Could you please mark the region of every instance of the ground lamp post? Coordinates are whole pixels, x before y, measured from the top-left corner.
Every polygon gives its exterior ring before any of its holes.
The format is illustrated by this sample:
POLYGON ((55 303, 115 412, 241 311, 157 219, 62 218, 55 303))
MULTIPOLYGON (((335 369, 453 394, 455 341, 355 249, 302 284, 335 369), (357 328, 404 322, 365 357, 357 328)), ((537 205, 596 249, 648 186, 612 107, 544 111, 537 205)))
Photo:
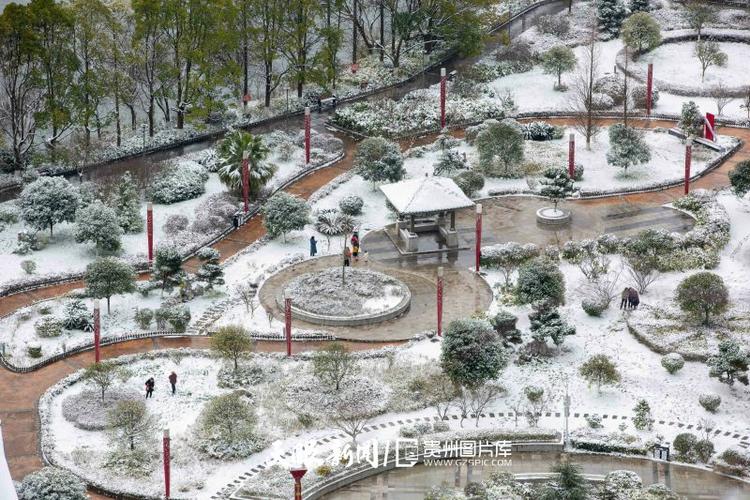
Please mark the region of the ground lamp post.
POLYGON ((306 474, 307 470, 303 465, 302 467, 294 468, 290 470, 290 472, 295 482, 294 493, 294 500, 302 500, 302 487, 301 483, 302 477, 306 474))
POLYGON ((98 363, 100 362, 100 335, 101 331, 100 310, 100 303, 99 299, 94 299, 94 305, 93 318, 95 358, 95 362, 98 363))
POLYGON ((285 331, 286 344, 287 352, 287 356, 290 357, 292 353, 292 332, 291 328, 292 322, 292 299, 290 296, 286 295, 284 299, 285 331))
POLYGON ((440 74, 440 122, 441 130, 445 128, 446 124, 446 80, 447 82, 446 69, 441 67, 440 74))
POLYGON ((570 179, 574 178, 575 170, 575 134, 572 132, 569 136, 568 167, 568 172, 570 179))
POLYGON ((148 257, 149 265, 150 267, 153 261, 153 206, 152 202, 148 202, 147 207, 147 237, 148 257))
POLYGON ((170 497, 170 488, 171 484, 170 467, 171 458, 170 453, 170 437, 168 429, 164 429, 163 434, 163 452, 164 474, 165 494, 165 498, 168 500, 170 497))
POLYGON ((475 236, 475 269, 478 274, 480 271, 481 241, 482 233, 482 204, 477 204, 476 209, 475 236))
POLYGON ((646 100, 646 113, 648 117, 650 117, 653 104, 653 63, 649 63, 648 66, 647 77, 646 100))
POLYGON ((243 204, 243 211, 246 215, 249 211, 249 154, 247 150, 244 150, 242 154, 242 180, 243 204))
POLYGON ((444 274, 444 269, 441 265, 437 270, 437 335, 442 337, 442 327, 443 305, 444 274))
POLYGON ((305 167, 309 166, 310 160, 310 136, 311 132, 310 130, 311 124, 311 120, 310 107, 309 106, 305 108, 304 117, 304 124, 305 146, 305 167))
POLYGON ((688 138, 686 145, 685 154, 684 190, 684 194, 687 195, 689 192, 690 176, 692 156, 692 139, 688 138))

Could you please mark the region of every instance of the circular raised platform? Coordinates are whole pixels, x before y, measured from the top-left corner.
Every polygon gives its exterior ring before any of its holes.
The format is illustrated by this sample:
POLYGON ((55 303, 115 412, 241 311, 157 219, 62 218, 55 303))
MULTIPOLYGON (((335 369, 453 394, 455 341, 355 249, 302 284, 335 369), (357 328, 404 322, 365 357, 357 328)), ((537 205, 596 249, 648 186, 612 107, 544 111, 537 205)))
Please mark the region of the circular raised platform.
POLYGON ((349 267, 345 269, 345 280, 342 280, 342 267, 332 267, 303 274, 295 277, 286 284, 276 298, 278 305, 283 308, 284 298, 289 296, 292 300, 292 317, 311 323, 329 326, 354 326, 374 324, 396 318, 408 310, 411 302, 411 292, 408 286, 401 281, 387 274, 372 270, 349 267))
POLYGON ((559 225, 563 225, 569 223, 571 219, 571 211, 564 209, 555 209, 552 207, 544 207, 536 210, 536 219, 538 223, 545 225, 550 225, 554 226, 559 225))

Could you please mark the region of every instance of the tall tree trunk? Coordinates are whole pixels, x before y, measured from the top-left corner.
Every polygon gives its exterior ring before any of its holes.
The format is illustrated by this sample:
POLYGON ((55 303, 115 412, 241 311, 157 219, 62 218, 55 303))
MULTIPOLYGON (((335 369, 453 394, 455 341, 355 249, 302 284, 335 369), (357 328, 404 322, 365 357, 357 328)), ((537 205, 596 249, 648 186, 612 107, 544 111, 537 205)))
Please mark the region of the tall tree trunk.
POLYGON ((358 0, 353 0, 352 28, 352 64, 357 64, 357 40, 358 18, 358 0))
POLYGON ((385 15, 384 8, 384 0, 380 0, 379 6, 380 38, 380 61, 383 62, 385 54, 385 30, 384 19, 385 15))

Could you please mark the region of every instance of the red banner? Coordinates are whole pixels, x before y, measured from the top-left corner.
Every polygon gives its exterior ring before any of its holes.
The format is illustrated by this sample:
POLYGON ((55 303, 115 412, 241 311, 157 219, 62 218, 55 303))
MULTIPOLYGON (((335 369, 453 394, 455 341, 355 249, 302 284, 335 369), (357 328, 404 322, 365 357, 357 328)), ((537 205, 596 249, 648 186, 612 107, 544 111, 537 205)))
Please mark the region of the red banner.
POLYGON ((292 329, 291 331, 292 323, 292 299, 288 297, 284 300, 285 328, 285 332, 287 351, 287 356, 291 356, 292 352, 292 329))
POLYGON ((148 259, 150 265, 153 261, 153 208, 152 203, 149 202, 147 206, 147 235, 148 255, 148 259))
POLYGON ((482 205, 477 203, 476 210, 476 216, 475 239, 475 267, 477 274, 480 270, 481 245, 482 229, 482 205))
POLYGON ((648 66, 647 78, 646 101, 646 114, 650 117, 653 104, 653 63, 649 63, 648 66))
POLYGON ((309 165, 310 161, 310 153, 311 127, 311 123, 310 108, 306 106, 305 110, 304 121, 305 147, 305 166, 309 165))
POLYGON ((442 327, 443 305, 443 289, 444 285, 443 268, 439 266, 438 270, 437 285, 437 335, 442 337, 442 327))

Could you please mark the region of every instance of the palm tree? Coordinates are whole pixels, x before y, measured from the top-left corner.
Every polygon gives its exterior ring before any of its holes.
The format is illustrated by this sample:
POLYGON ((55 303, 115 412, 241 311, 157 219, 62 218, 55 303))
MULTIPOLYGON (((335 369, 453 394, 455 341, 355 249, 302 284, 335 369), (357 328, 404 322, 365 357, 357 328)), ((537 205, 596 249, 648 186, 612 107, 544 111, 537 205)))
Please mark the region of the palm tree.
POLYGON ((242 193, 242 160, 243 152, 248 151, 250 179, 250 196, 254 198, 273 176, 277 169, 276 166, 266 161, 270 151, 259 136, 254 136, 249 133, 239 130, 229 134, 220 144, 217 151, 219 158, 219 168, 217 172, 222 183, 226 185, 232 192, 242 193))
POLYGON ((328 250, 330 250, 330 236, 344 235, 344 246, 348 235, 355 226, 355 221, 351 216, 334 209, 329 209, 320 211, 316 214, 314 223, 315 229, 326 237, 328 250))

